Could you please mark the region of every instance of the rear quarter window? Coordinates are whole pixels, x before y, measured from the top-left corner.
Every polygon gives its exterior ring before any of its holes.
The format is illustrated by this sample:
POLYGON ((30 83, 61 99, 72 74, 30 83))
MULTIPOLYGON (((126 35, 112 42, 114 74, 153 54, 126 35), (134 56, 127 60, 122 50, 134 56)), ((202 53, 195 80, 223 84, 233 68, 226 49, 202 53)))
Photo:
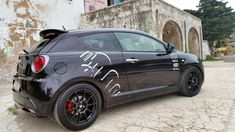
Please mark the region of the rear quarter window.
POLYGON ((79 40, 82 44, 88 47, 95 49, 104 50, 119 51, 121 47, 120 47, 114 34, 112 33, 99 33, 97 34, 93 34, 80 37, 79 40))
POLYGON ((31 54, 40 52, 50 41, 49 39, 43 39, 41 40, 33 46, 25 51, 27 51, 27 52, 31 54))
POLYGON ((71 36, 67 36, 63 38, 63 39, 58 42, 60 43, 58 43, 53 47, 51 51, 56 52, 61 51, 65 52, 64 51, 66 52, 67 51, 78 51, 82 49, 83 48, 79 42, 79 39, 77 35, 69 35, 71 36))

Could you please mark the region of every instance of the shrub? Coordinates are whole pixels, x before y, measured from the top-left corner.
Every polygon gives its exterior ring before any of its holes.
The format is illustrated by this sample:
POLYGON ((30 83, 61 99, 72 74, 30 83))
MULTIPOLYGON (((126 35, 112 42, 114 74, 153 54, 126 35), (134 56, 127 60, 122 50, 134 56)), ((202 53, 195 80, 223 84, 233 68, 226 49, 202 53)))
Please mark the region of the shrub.
POLYGON ((220 58, 212 56, 213 55, 207 55, 205 61, 217 61, 222 60, 220 58))

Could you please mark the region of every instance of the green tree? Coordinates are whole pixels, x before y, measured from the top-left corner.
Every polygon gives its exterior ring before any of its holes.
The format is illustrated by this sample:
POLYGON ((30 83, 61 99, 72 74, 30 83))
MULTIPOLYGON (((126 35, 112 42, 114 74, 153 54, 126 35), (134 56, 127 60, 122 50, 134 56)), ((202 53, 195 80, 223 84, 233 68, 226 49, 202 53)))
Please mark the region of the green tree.
POLYGON ((212 50, 213 44, 215 42, 220 42, 226 39, 230 38, 230 37, 234 31, 233 29, 235 29, 235 22, 234 24, 235 18, 235 13, 232 8, 227 6, 228 2, 226 2, 219 0, 200 0, 198 7, 198 10, 184 10, 191 14, 201 19, 202 20, 203 36, 206 41, 207 39, 209 43, 212 50))
POLYGON ((232 35, 231 34, 230 39, 231 37, 230 42, 235 42, 235 28, 234 31, 232 35))
POLYGON ((234 32, 231 37, 232 37, 232 41, 235 42, 235 32, 234 32))

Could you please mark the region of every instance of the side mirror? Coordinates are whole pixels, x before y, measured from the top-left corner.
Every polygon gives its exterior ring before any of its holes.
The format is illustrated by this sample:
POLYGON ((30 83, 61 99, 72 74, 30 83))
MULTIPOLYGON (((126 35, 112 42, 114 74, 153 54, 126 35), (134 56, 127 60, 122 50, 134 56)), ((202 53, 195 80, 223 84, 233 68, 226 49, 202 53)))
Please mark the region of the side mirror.
POLYGON ((167 54, 173 53, 172 52, 174 51, 175 47, 173 44, 169 43, 167 43, 167 48, 166 46, 167 54))

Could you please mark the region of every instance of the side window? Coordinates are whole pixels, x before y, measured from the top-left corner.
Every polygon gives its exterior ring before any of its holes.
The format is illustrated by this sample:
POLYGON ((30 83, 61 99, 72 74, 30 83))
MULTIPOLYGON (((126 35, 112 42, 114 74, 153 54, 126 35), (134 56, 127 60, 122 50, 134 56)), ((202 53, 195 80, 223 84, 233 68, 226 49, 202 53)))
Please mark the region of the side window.
POLYGON ((79 39, 81 43, 82 42, 85 45, 89 47, 103 50, 120 50, 120 47, 117 42, 116 38, 113 33, 97 33, 99 34, 94 34, 80 37, 79 39))
POLYGON ((77 35, 72 35, 70 36, 66 36, 55 45, 52 49, 52 51, 79 51, 81 49, 81 45, 79 43, 79 39, 77 35))
POLYGON ((132 33, 115 33, 115 34, 121 45, 124 51, 156 51, 165 52, 166 50, 163 44, 164 43, 162 43, 158 41, 143 35, 132 33))

